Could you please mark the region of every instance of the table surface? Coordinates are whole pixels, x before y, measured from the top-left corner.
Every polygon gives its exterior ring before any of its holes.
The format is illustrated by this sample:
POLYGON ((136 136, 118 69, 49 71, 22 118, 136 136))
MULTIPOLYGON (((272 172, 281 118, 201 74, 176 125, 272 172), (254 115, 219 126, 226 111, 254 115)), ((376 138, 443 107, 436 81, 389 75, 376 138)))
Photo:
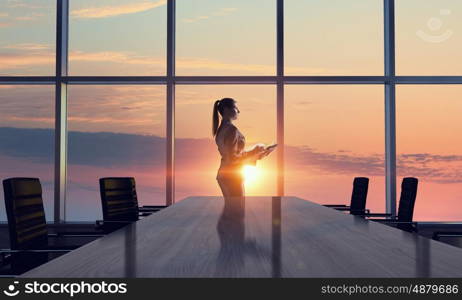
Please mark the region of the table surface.
POLYGON ((197 196, 188 198, 161 211, 94 241, 25 273, 21 277, 216 277, 462 277, 462 249, 342 212, 296 197, 247 196, 243 206, 237 201, 225 206, 223 197, 197 196))

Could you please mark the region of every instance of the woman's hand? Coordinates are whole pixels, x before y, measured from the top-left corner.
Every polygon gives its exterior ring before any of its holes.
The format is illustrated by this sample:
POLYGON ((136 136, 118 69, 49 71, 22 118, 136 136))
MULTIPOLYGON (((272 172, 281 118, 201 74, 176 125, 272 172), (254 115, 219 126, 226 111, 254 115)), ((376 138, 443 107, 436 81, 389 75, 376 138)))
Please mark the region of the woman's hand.
POLYGON ((265 147, 261 145, 256 145, 255 148, 254 152, 255 151, 257 153, 259 153, 265 150, 265 147))
POLYGON ((265 150, 263 151, 257 155, 258 160, 259 159, 261 159, 266 156, 267 156, 268 152, 265 150))
POLYGON ((262 157, 263 153, 267 152, 266 151, 265 146, 261 145, 259 145, 257 144, 254 148, 253 150, 255 154, 257 157, 257 159, 260 159, 262 157))

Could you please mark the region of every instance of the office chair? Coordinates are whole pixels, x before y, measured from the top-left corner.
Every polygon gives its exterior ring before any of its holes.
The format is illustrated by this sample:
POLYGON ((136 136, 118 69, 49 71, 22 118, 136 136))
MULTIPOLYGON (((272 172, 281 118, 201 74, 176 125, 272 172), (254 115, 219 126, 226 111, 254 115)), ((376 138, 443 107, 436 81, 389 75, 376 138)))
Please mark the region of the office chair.
POLYGON ((393 218, 390 213, 372 213, 362 214, 361 216, 369 218, 368 220, 380 222, 406 231, 413 232, 417 232, 417 222, 412 221, 413 217, 414 207, 417 193, 418 183, 418 179, 413 177, 405 177, 402 181, 401 188, 401 192, 398 211, 398 215, 393 218), (374 219, 368 217, 386 217, 389 219, 374 219))
MULTIPOLYGON (((0 249, 0 256, 2 260, 2 268, 8 265, 11 267, 6 269, 6 274, 19 274, 46 262, 50 259, 68 252, 81 246, 83 244, 73 245, 66 244, 58 239, 48 239, 50 238, 71 237, 82 236, 74 235, 67 236, 65 233, 50 234, 47 227, 42 196, 42 188, 38 178, 11 178, 3 180, 4 197, 7 216, 9 233, 10 249, 0 249)), ((96 237, 100 235, 91 235, 91 237, 96 237)))
POLYGON ((369 211, 366 207, 366 202, 368 190, 369 178, 365 177, 355 177, 353 181, 353 186, 351 198, 350 202, 350 206, 339 204, 327 204, 322 206, 324 206, 336 209, 342 211, 349 211, 350 214, 355 215, 369 213, 369 211))
POLYGON ((103 213, 103 220, 99 220, 95 223, 106 232, 111 232, 137 220, 141 217, 147 216, 166 207, 167 206, 145 206, 139 207, 137 197, 135 179, 132 177, 108 177, 99 179, 101 200, 103 213))

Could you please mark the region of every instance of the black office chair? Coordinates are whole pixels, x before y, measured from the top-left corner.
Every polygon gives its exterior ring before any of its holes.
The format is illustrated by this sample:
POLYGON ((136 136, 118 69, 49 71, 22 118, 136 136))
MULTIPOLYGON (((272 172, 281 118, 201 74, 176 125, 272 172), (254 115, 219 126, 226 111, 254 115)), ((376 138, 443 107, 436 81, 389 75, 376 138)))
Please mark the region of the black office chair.
POLYGON ((137 197, 135 179, 132 177, 108 177, 99 179, 101 200, 103 213, 103 220, 98 220, 96 224, 106 232, 111 232, 120 228, 130 223, 137 221, 141 215, 141 217, 147 216, 166 207, 167 206, 147 206, 139 207, 137 197))
POLYGON ((363 214, 362 216, 370 218, 368 220, 380 222, 388 225, 393 226, 406 231, 413 232, 417 232, 417 222, 413 222, 413 215, 418 185, 418 179, 413 177, 405 177, 402 181, 401 188, 401 192, 398 210, 398 215, 392 218, 392 215, 389 213, 371 213, 363 214), (368 217, 387 217, 387 219, 374 219, 368 217))
POLYGON ((50 234, 47 227, 43 204, 41 183, 38 178, 10 178, 3 181, 4 197, 7 216, 9 233, 10 249, 0 249, 0 255, 2 262, 2 268, 1 273, 8 275, 20 274, 47 261, 81 246, 83 244, 71 245, 67 244, 61 239, 48 239, 53 238, 69 237, 62 233, 50 234))
POLYGON ((350 214, 355 215, 360 215, 365 213, 369 213, 369 211, 366 207, 366 202, 368 190, 369 178, 365 177, 355 177, 353 181, 353 186, 351 198, 350 202, 350 206, 345 205, 341 204, 328 204, 324 205, 324 206, 333 208, 337 210, 344 211, 349 211, 350 214))

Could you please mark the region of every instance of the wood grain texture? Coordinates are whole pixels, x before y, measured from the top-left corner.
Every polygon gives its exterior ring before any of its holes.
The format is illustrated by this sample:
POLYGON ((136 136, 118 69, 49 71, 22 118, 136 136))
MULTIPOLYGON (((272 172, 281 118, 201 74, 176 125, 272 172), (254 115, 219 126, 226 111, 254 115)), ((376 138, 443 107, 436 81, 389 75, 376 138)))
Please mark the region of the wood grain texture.
POLYGON ((246 197, 244 214, 239 213, 240 207, 224 206, 222 197, 190 197, 163 210, 23 274, 22 277, 260 277, 462 277, 462 249, 381 224, 369 221, 295 197, 246 197))

